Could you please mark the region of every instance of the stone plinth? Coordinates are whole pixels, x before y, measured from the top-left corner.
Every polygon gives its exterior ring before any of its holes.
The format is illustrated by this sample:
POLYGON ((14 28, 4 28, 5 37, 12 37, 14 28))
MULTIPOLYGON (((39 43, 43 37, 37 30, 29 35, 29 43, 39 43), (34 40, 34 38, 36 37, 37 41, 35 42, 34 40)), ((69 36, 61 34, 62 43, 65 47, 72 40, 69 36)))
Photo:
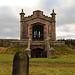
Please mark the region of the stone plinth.
POLYGON ((55 52, 54 48, 51 47, 49 50, 49 54, 48 58, 55 58, 55 52))

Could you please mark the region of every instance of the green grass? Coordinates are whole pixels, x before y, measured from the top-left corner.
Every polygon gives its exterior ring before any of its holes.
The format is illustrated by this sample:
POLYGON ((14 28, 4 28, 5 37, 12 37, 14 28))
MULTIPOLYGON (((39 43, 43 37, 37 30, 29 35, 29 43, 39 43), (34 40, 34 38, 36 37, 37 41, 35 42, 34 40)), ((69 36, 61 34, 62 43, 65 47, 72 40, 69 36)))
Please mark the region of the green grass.
POLYGON ((40 68, 37 67, 33 67, 35 68, 30 68, 30 75, 75 75, 75 68, 52 68, 46 67, 42 68, 44 67, 38 67, 40 68))
POLYGON ((14 54, 18 51, 21 50, 25 50, 27 48, 25 47, 8 47, 0 49, 0 54, 14 54))
MULTIPOLYGON (((52 47, 56 50, 55 51, 56 56, 61 55, 74 54, 75 54, 75 50, 70 49, 72 48, 66 47, 52 47)), ((25 50, 27 46, 23 47, 9 47, 1 49, 0 50, 0 54, 4 54, 8 53, 9 54, 13 54, 20 50, 25 50)))
POLYGON ((55 50, 55 54, 58 55, 62 55, 71 54, 75 54, 75 50, 72 49, 68 47, 64 46, 65 47, 53 47, 55 50))
MULTIPOLYGON (((57 57, 53 59, 49 58, 30 58, 29 61, 30 63, 34 63, 36 64, 31 64, 31 67, 29 67, 29 75, 75 75, 75 68, 73 67, 74 68, 70 67, 63 67, 65 66, 61 67, 61 64, 66 64, 64 65, 69 64, 67 65, 71 64, 69 65, 75 64, 75 52, 74 54, 75 51, 74 51, 71 49, 67 47, 53 47, 55 50, 55 54, 56 52, 57 57), (41 63, 42 66, 42 63, 45 63, 45 65, 56 65, 56 63, 59 64, 57 67, 45 67, 41 66, 43 67, 38 66, 38 63, 41 63)), ((2 50, 0 50, 0 75, 12 75, 12 68, 14 53, 15 55, 16 51, 20 50, 23 50, 27 47, 9 47, 7 48, 6 48, 2 50)))
POLYGON ((13 59, 14 55, 12 54, 0 54, 0 63, 12 63, 13 61, 13 59))
MULTIPOLYGON (((75 68, 57 68, 43 67, 30 67, 29 70, 29 75, 75 75, 75 68)), ((12 75, 12 66, 7 66, 9 67, 4 66, 2 67, 0 67, 0 75, 12 75)))
POLYGON ((5 67, 7 66, 1 66, 0 69, 0 75, 12 75, 12 67, 11 66, 5 67))
MULTIPOLYGON (((75 63, 75 54, 71 55, 63 55, 59 57, 53 59, 49 58, 31 58, 29 59, 30 63, 66 63, 70 64, 73 63, 71 64, 75 63)), ((14 54, 8 54, 10 55, 6 54, 0 54, 0 62, 3 63, 12 63, 13 61, 14 54)))
MULTIPOLYGON (((36 64, 32 64, 31 68, 30 66, 29 69, 29 75, 75 75, 75 68, 70 67, 72 68, 68 67, 69 68, 65 67, 58 67, 60 66, 57 67, 42 67, 44 66, 40 67, 40 65, 38 68, 36 63, 45 63, 47 64, 45 65, 50 64, 50 65, 53 64, 55 65, 55 63, 59 63, 59 65, 62 65, 60 63, 62 63, 69 64, 67 63, 72 64, 72 63, 75 64, 75 55, 74 54, 72 55, 63 55, 54 59, 44 58, 30 58, 30 63, 34 63, 36 64), (33 67, 34 66, 36 67, 33 67)), ((12 75, 12 64, 11 64, 13 61, 14 54, 0 54, 0 75, 12 75)))
MULTIPOLYGON (((68 47, 52 47, 55 49, 55 53, 57 57, 55 59, 45 58, 30 58, 30 62, 33 63, 75 63, 75 51, 71 49, 68 47), (67 61, 66 62, 66 60, 67 60, 67 61)), ((0 50, 0 62, 5 62, 10 63, 8 62, 13 62, 13 58, 15 53, 20 50, 24 50, 27 48, 25 47, 6 47, 8 48, 3 48, 3 50, 0 50), (3 53, 2 54, 2 52, 3 52, 3 53)))
POLYGON ((63 55, 59 57, 54 59, 48 58, 31 58, 30 61, 32 63, 65 63, 72 64, 70 63, 74 64, 73 63, 75 64, 75 55, 63 55))

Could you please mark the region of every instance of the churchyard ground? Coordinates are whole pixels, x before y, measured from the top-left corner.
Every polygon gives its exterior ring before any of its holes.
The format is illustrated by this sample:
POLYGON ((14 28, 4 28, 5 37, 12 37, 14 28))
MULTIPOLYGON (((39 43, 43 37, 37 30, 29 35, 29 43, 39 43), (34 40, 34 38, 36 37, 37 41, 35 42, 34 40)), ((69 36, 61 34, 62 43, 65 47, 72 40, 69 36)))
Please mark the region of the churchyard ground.
MULTIPOLYGON (((75 75, 75 54, 66 54, 62 55, 57 55, 57 57, 53 59, 49 58, 30 58, 29 61, 30 61, 29 64, 29 75, 75 75)), ((15 52, 14 54, 11 52, 7 53, 0 53, 0 75, 12 75, 12 71, 13 59, 15 52)))

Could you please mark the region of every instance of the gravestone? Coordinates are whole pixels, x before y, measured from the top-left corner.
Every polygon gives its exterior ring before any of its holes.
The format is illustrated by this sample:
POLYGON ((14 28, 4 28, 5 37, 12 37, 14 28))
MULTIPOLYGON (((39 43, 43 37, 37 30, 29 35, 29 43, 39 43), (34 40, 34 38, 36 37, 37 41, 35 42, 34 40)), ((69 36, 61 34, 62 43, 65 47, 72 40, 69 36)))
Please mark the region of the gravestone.
POLYGON ((55 58, 55 49, 51 47, 49 50, 49 58, 55 58))
POLYGON ((13 71, 12 75, 29 75, 29 58, 27 54, 26 55, 25 51, 19 51, 15 54, 13 62, 13 71))

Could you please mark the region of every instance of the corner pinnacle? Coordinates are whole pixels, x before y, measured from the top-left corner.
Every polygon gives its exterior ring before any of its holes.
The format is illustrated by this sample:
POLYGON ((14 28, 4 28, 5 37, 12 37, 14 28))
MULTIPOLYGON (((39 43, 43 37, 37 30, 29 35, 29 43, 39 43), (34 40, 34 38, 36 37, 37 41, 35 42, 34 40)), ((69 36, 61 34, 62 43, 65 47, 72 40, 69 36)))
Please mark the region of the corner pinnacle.
POLYGON ((52 13, 54 13, 54 9, 53 8, 52 13))
POLYGON ((23 12, 23 7, 22 9, 22 14, 23 12))

